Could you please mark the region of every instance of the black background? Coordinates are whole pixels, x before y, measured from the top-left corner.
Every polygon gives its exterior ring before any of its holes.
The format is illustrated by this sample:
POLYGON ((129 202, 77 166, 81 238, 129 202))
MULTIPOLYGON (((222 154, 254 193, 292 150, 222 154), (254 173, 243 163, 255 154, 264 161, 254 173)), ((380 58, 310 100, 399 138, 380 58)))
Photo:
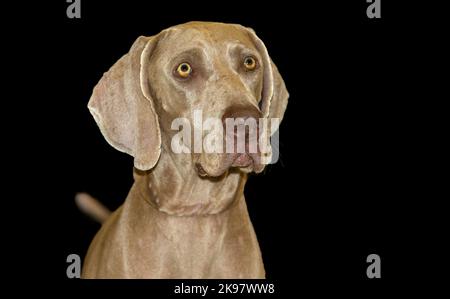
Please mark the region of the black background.
MULTIPOLYGON (((312 291, 334 293, 343 287, 366 297, 370 294, 387 294, 389 288, 416 278, 433 277, 437 272, 424 270, 438 254, 434 249, 434 236, 438 231, 425 225, 438 226, 443 218, 431 216, 435 211, 432 183, 438 185, 440 181, 429 182, 435 173, 425 169, 432 158, 422 160, 427 112, 424 106, 421 87, 416 80, 420 48, 430 44, 417 39, 429 37, 426 29, 416 22, 417 14, 402 6, 395 7, 387 1, 382 1, 382 19, 367 19, 365 1, 300 1, 297 5, 274 1, 211 1, 207 2, 139 1, 82 1, 82 19, 67 19, 65 0, 29 5, 30 11, 19 15, 31 23, 12 32, 24 57, 36 64, 24 79, 32 81, 18 91, 36 94, 28 99, 24 118, 34 124, 23 134, 15 135, 26 155, 18 158, 26 163, 16 169, 18 185, 13 192, 28 199, 19 203, 22 216, 18 222, 17 242, 25 242, 24 257, 36 252, 38 259, 20 259, 26 265, 15 268, 20 278, 29 263, 36 265, 31 280, 47 279, 44 286, 53 281, 71 291, 93 292, 94 284, 66 279, 67 254, 76 253, 83 257, 99 225, 81 213, 74 204, 74 193, 85 191, 98 198, 111 209, 116 209, 124 200, 132 184, 132 158, 115 150, 106 143, 86 107, 93 88, 105 71, 128 50, 138 35, 153 35, 170 26, 193 20, 239 23, 252 28, 265 43, 272 58, 277 65, 290 93, 289 104, 280 130, 281 156, 278 164, 268 167, 264 174, 250 177, 245 190, 246 199, 262 252, 268 279, 277 283, 279 293, 312 291), (382 279, 370 281, 366 276, 366 256, 374 252, 381 257, 382 279)), ((115 290, 120 283, 100 285, 100 292, 115 290)), ((152 287, 139 286, 138 290, 153 293, 158 282, 152 282, 152 287)), ((8 23, 13 28, 20 20, 14 19, 8 23)))

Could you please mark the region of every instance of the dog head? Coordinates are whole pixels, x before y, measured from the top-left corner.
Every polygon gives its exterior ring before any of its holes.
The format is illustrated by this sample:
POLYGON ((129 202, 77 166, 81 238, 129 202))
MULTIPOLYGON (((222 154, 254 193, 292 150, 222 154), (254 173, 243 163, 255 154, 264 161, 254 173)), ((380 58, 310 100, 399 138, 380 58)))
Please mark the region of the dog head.
POLYGON ((234 167, 246 172, 260 172, 264 167, 263 157, 270 155, 270 146, 264 152, 261 145, 277 128, 286 108, 288 95, 284 82, 275 65, 271 60, 264 44, 251 29, 232 24, 192 22, 169 28, 152 37, 139 37, 126 55, 117 61, 96 86, 88 106, 106 140, 114 147, 133 156, 135 167, 141 170, 151 169, 157 164, 162 148, 177 154, 185 155, 199 175, 216 177, 234 167))

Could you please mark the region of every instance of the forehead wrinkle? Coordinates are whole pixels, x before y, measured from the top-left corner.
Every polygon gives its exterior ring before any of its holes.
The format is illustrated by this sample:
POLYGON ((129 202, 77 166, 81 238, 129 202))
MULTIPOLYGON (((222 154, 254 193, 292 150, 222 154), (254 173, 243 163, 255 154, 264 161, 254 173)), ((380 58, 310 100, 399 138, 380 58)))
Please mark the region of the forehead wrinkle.
POLYGON ((220 52, 219 50, 218 52, 218 44, 214 39, 212 36, 212 32, 209 30, 202 30, 195 28, 193 28, 188 31, 192 31, 196 32, 194 42, 198 44, 206 63, 211 66, 214 64, 214 57, 217 57, 220 52))
POLYGON ((237 49, 241 51, 242 52, 253 55, 257 58, 259 62, 263 62, 262 61, 259 51, 253 45, 251 46, 245 44, 239 41, 229 43, 227 49, 227 55, 231 57, 232 55, 232 51, 235 49, 237 49))
POLYGON ((208 55, 208 49, 214 48, 214 43, 211 39, 208 31, 200 31, 193 28, 183 30, 179 30, 173 34, 166 45, 167 52, 172 52, 171 54, 173 57, 181 55, 185 52, 189 52, 193 49, 200 50, 204 57, 210 59, 210 55, 208 55))
POLYGON ((181 57, 186 56, 188 57, 193 56, 195 59, 197 55, 201 57, 199 58, 206 61, 210 60, 205 50, 205 48, 204 43, 197 43, 197 44, 187 46, 180 48, 181 47, 176 47, 176 49, 169 49, 173 51, 169 55, 168 51, 163 51, 164 54, 159 58, 161 61, 163 65, 167 66, 173 63, 177 59, 181 57))
POLYGON ((224 54, 230 56, 228 55, 230 45, 238 46, 240 48, 249 51, 254 54, 259 58, 259 54, 248 35, 240 28, 233 26, 224 26, 220 24, 206 24, 195 22, 192 22, 180 25, 173 28, 174 30, 170 31, 166 38, 163 40, 167 41, 166 46, 166 52, 172 52, 171 56, 175 56, 179 55, 184 51, 188 51, 191 46, 202 48, 204 56, 207 62, 211 65, 215 57, 219 57, 224 54))
POLYGON ((202 56, 206 56, 205 49, 205 47, 196 45, 192 46, 183 48, 180 48, 172 54, 172 58, 180 57, 181 56, 186 55, 190 55, 195 54, 195 55, 199 54, 202 56))

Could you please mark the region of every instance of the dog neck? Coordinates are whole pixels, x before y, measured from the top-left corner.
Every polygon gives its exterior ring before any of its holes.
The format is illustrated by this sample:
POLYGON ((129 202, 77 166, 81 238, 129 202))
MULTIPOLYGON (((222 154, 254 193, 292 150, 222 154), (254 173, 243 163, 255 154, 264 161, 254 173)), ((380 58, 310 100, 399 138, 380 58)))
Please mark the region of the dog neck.
POLYGON ((134 176, 136 183, 141 185, 141 189, 146 200, 155 208, 160 211, 171 215, 184 216, 217 214, 225 210, 229 207, 238 199, 243 197, 243 189, 248 175, 235 169, 228 171, 221 176, 216 178, 206 177, 200 177, 195 169, 195 165, 188 155, 173 154, 163 148, 160 159, 155 168, 148 172, 144 172, 134 169, 134 176))

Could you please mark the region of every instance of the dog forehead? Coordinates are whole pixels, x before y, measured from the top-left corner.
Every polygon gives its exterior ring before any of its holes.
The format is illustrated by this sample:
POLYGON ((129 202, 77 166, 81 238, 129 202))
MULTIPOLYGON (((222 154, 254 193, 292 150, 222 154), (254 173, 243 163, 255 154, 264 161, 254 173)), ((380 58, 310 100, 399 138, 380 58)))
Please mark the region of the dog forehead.
POLYGON ((231 24, 208 22, 190 22, 168 28, 168 34, 164 40, 169 41, 172 46, 175 44, 181 47, 186 46, 199 44, 211 46, 218 46, 230 43, 237 43, 250 47, 254 46, 246 28, 235 24, 231 24))

